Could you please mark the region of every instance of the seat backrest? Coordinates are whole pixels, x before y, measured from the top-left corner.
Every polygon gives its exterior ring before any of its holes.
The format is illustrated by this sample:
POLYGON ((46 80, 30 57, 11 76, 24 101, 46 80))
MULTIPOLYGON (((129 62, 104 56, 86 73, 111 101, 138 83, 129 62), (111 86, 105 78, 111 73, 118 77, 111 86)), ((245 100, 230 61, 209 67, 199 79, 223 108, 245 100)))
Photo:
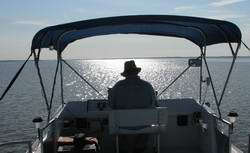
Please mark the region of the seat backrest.
POLYGON ((139 109, 119 110, 111 110, 109 116, 109 130, 110 134, 116 134, 114 135, 125 134, 131 134, 152 133, 158 133, 164 129, 167 123, 167 108, 153 108, 149 109, 139 109))

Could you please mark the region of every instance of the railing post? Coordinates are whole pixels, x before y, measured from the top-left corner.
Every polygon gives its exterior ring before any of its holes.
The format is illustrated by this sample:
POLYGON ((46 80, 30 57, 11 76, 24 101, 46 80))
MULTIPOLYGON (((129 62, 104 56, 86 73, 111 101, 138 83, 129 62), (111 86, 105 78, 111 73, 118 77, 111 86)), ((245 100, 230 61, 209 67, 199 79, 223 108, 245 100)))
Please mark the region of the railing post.
POLYGON ((228 130, 229 134, 229 137, 228 135, 229 141, 229 153, 233 153, 232 152, 231 146, 232 148, 231 143, 231 136, 233 132, 233 124, 231 124, 233 123, 229 124, 229 130, 228 128, 229 132, 228 130))
POLYGON ((28 143, 28 153, 32 153, 32 144, 30 140, 28 143))
POLYGON ((43 130, 39 128, 38 131, 38 137, 41 147, 40 145, 41 153, 43 153, 43 130))

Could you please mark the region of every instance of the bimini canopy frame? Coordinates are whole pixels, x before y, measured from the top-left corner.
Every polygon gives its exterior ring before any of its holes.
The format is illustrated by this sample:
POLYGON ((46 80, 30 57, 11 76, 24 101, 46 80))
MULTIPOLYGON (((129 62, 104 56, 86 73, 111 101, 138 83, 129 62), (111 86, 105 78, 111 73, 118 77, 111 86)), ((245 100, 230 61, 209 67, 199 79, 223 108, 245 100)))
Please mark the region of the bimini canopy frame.
POLYGON ((221 43, 241 43, 241 33, 238 27, 234 24, 230 22, 218 20, 193 17, 178 16, 162 15, 140 15, 136 16, 128 16, 112 17, 95 19, 76 22, 48 27, 41 30, 34 36, 31 49, 32 50, 44 48, 52 48, 61 53, 66 47, 70 43, 80 39, 96 36, 114 34, 140 34, 149 35, 168 36, 184 38, 189 40, 197 45, 201 48, 210 45, 221 43))
MULTIPOLYGON (((234 24, 230 22, 218 20, 193 17, 162 15, 142 15, 138 16, 126 16, 102 18, 82 21, 48 27, 41 30, 34 36, 31 48, 31 53, 34 53, 35 63, 37 69, 44 97, 48 111, 48 121, 50 117, 54 92, 56 81, 57 72, 60 64, 61 84, 61 90, 62 104, 64 104, 63 96, 62 61, 73 70, 84 81, 94 90, 100 95, 104 97, 98 90, 89 83, 72 67, 64 60, 62 58, 61 54, 68 44, 80 39, 96 36, 114 34, 140 34, 147 35, 166 36, 184 38, 192 42, 200 47, 201 53, 200 60, 204 59, 205 66, 209 75, 211 82, 213 93, 219 116, 221 119, 220 105, 223 96, 236 59, 241 42, 241 33, 239 28, 234 24), (220 44, 218 43, 228 43, 233 56, 233 60, 220 98, 216 94, 212 79, 206 59, 206 45, 220 44), (40 53, 42 48, 51 48, 57 51, 58 55, 58 60, 50 100, 47 98, 39 68, 39 64, 38 64, 40 53), (237 48, 235 51, 230 43, 238 43, 237 48)), ((200 91, 199 102, 201 103, 203 77, 202 70, 202 64, 200 67, 200 91)), ((182 72, 184 73, 190 67, 190 66, 182 72)), ((163 93, 171 84, 162 91, 163 93)), ((172 82, 175 82, 178 78, 172 82)))

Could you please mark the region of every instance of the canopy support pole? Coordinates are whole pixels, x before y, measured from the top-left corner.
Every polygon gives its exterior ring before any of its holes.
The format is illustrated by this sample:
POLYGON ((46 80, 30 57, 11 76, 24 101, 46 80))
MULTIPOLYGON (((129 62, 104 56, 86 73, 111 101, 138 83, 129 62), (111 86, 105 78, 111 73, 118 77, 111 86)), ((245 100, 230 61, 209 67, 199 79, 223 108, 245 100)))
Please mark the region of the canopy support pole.
POLYGON ((249 52, 250 50, 250 48, 242 41, 241 40, 242 43, 249 52))
MULTIPOLYGON (((40 70, 39 63, 39 59, 38 54, 37 56, 35 51, 33 51, 34 57, 35 66, 37 70, 38 75, 41 87, 42 87, 42 91, 45 102, 46 103, 47 111, 49 114, 49 110, 50 110, 47 96, 43 82, 43 81, 40 70)), ((38 53, 40 53, 40 50, 42 49, 39 49, 38 53)), ((49 120, 48 121, 49 123, 49 120)))
POLYGON ((173 81, 159 93, 157 97, 161 96, 167 89, 171 86, 184 74, 191 66, 189 66, 185 68, 173 81))
POLYGON ((228 84, 229 78, 230 80, 231 73, 235 63, 237 56, 240 46, 240 43, 238 43, 235 53, 232 46, 230 42, 229 41, 229 45, 231 50, 233 54, 233 60, 231 64, 227 78, 222 91, 219 101, 219 105, 220 107, 225 91, 228 84))
POLYGON ((57 78, 57 75, 59 67, 59 60, 60 62, 59 57, 60 59, 59 55, 60 56, 58 52, 57 61, 56 68, 54 76, 53 84, 51 92, 51 96, 50 100, 49 109, 48 120, 50 120, 51 111, 53 102, 54 94, 55 87, 57 78))
MULTIPOLYGON (((161 95, 171 86, 185 73, 191 66, 190 64, 189 66, 182 71, 171 83, 160 92, 157 96, 158 97, 161 95)), ((197 59, 199 58, 201 57, 197 57, 197 59)))
POLYGON ((205 65, 210 79, 211 81, 211 85, 213 93, 217 107, 218 115, 219 113, 219 118, 221 118, 221 112, 219 106, 218 97, 217 99, 217 94, 216 94, 213 82, 210 71, 208 65, 207 61, 206 60, 206 45, 204 48, 204 51, 201 47, 201 53, 204 60, 205 65))
POLYGON ((61 102, 63 106, 65 104, 64 99, 64 94, 63 81, 63 69, 62 65, 63 67, 62 63, 63 65, 62 61, 62 57, 60 53, 59 57, 60 67, 60 79, 61 83, 60 81, 61 87, 61 102))
MULTIPOLYGON (((200 85, 199 98, 199 103, 201 104, 202 90, 203 76, 203 72, 202 63, 202 59, 201 57, 201 61, 200 72, 200 85)), ((201 56, 202 58, 202 53, 201 56)))
POLYGON ((1 96, 0 99, 0 101, 4 98, 6 94, 12 86, 22 71, 26 64, 29 60, 32 55, 32 51, 26 60, 15 75, 7 87, 4 92, 1 96))
POLYGON ((103 95, 93 86, 85 79, 83 79, 85 78, 81 76, 73 67, 64 60, 62 59, 63 62, 73 71, 84 81, 95 91, 104 98, 106 97, 103 95))

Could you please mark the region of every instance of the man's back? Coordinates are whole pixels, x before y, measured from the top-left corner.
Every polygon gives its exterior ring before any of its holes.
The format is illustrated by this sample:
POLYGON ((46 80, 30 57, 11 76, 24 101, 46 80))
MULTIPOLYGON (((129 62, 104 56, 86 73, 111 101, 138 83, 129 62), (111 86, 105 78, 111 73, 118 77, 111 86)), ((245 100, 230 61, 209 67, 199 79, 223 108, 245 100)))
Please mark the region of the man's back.
POLYGON ((110 95, 110 106, 114 109, 130 109, 143 108, 147 108, 154 107, 156 102, 155 98, 156 99, 153 87, 147 82, 143 80, 142 80, 137 76, 133 77, 129 77, 124 80, 119 81, 113 88, 110 95))

